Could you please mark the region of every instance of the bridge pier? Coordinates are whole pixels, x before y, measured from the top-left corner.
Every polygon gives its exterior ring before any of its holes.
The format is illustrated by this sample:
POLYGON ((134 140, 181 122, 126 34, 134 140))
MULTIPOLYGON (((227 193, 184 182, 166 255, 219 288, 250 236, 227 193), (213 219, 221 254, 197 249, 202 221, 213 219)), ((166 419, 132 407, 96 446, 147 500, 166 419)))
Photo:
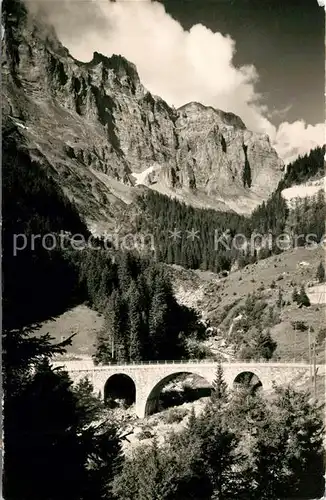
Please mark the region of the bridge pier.
POLYGON ((145 418, 146 414, 146 401, 140 400, 138 402, 136 398, 135 410, 136 416, 140 419, 141 419, 145 418))

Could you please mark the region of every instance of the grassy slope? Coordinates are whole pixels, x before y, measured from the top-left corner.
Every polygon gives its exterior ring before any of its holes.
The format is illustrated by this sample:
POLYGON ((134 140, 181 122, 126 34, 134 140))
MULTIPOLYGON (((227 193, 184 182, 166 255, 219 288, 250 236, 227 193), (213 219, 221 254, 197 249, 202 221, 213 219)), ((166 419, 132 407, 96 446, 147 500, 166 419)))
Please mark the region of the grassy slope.
MULTIPOLYGON (((309 296, 310 285, 314 283, 316 271, 319 262, 324 259, 324 252, 323 248, 313 249, 298 248, 285 253, 262 260, 241 270, 234 271, 226 278, 222 279, 211 273, 204 273, 189 271, 180 271, 175 267, 171 268, 171 273, 174 277, 175 289, 179 300, 203 312, 204 317, 208 318, 211 325, 220 328, 225 334, 229 326, 230 317, 234 317, 236 309, 242 304, 249 293, 256 292, 271 305, 276 303, 279 286, 282 290, 284 300, 292 303, 283 307, 280 318, 280 323, 274 326, 271 332, 278 345, 276 353, 281 360, 308 360, 308 332, 293 331, 291 321, 303 321, 309 326, 313 327, 314 331, 311 336, 313 341, 320 328, 326 326, 326 303, 313 304, 308 308, 300 308, 292 302, 293 282, 299 287, 303 283, 309 296), (221 321, 225 307, 230 308, 228 315, 221 321), (270 287, 274 279, 276 284, 275 288, 270 287)), ((318 363, 323 363, 325 359, 325 350, 322 346, 317 349, 318 363)))
POLYGON ((91 356, 93 352, 93 345, 96 337, 96 333, 103 328, 104 318, 96 312, 85 305, 79 305, 57 317, 43 323, 38 333, 43 334, 47 332, 59 342, 61 341, 63 336, 67 337, 73 334, 76 334, 72 342, 72 346, 68 347, 66 355, 63 356, 62 359, 77 358, 82 358, 91 356))

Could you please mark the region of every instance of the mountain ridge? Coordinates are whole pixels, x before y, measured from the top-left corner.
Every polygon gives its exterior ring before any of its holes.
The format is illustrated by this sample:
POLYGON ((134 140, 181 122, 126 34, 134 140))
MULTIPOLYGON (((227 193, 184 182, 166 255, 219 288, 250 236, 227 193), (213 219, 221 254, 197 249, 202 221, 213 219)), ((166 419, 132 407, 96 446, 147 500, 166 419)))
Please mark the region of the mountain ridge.
POLYGON ((116 212, 126 206, 126 198, 131 204, 137 195, 135 175, 150 169, 152 173, 144 177, 143 184, 164 194, 178 198, 192 205, 213 208, 218 210, 248 213, 269 195, 277 185, 282 175, 283 164, 270 144, 268 136, 247 131, 241 117, 194 102, 177 109, 171 108, 164 100, 148 92, 140 81, 136 66, 119 55, 107 57, 95 52, 91 61, 83 63, 73 58, 57 38, 53 28, 46 25, 41 18, 28 11, 28 6, 19 0, 10 3, 6 0, 3 6, 3 22, 5 29, 3 44, 4 61, 3 66, 3 127, 7 130, 9 122, 19 128, 25 145, 33 159, 48 169, 89 222, 113 224, 116 212))

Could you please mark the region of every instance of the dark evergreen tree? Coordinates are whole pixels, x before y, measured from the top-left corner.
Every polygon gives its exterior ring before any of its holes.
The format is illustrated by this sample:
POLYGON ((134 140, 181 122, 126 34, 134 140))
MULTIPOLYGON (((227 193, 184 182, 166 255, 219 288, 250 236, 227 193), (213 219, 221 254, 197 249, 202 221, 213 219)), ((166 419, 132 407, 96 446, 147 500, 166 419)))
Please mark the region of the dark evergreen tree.
POLYGON ((211 400, 213 404, 222 405, 228 401, 228 390, 227 385, 224 379, 223 368, 220 362, 218 362, 215 378, 212 384, 211 400))
POLYGON ((121 445, 121 438, 117 429, 114 423, 106 421, 98 425, 95 429, 91 427, 84 432, 84 437, 85 447, 88 452, 87 469, 87 479, 82 498, 82 500, 114 500, 112 485, 115 478, 121 471, 124 460, 121 445))
POLYGON ((114 290, 110 298, 111 306, 106 311, 106 319, 108 323, 109 330, 112 343, 112 358, 120 362, 128 361, 129 345, 127 314, 127 307, 123 298, 118 290, 114 290))
POLYGON ((173 496, 176 486, 175 482, 171 482, 171 455, 169 460, 163 450, 159 448, 155 438, 151 446, 137 450, 134 455, 134 459, 126 463, 121 476, 116 479, 114 486, 114 493, 119 500, 171 500, 177 497, 173 496))
POLYGON ((93 354, 94 364, 108 364, 113 361, 114 349, 113 344, 114 340, 109 330, 105 325, 104 328, 97 334, 95 344, 95 353, 93 354))
POLYGON ((309 393, 297 392, 290 387, 276 388, 276 397, 273 401, 273 416, 268 425, 261 428, 257 438, 257 444, 254 454, 255 460, 257 488, 256 492, 257 498, 264 499, 295 498, 302 499, 319 498, 324 494, 325 483, 323 475, 323 453, 322 440, 323 424, 320 412, 317 406, 309 404, 309 393))
POLYGON ((85 377, 76 384, 73 389, 75 394, 77 398, 76 405, 76 409, 80 414, 78 418, 79 423, 82 427, 89 425, 100 417, 101 413, 103 410, 103 405, 102 401, 99 396, 94 394, 93 387, 91 383, 87 377, 85 377))
POLYGON ((253 353, 253 359, 259 360, 260 359, 268 360, 272 358, 278 344, 272 339, 269 328, 264 331, 259 330, 257 335, 254 340, 253 353))
MULTIPOLYGON (((67 374, 61 370, 50 368, 49 359, 54 355, 63 353, 70 340, 55 345, 49 335, 33 336, 34 329, 3 332, 3 359, 5 400, 4 409, 5 453, 3 484, 4 496, 10 500, 34 500, 48 498, 52 500, 67 499, 102 499, 103 497, 86 494, 96 472, 98 480, 98 488, 108 489, 114 474, 98 477, 98 468, 89 469, 91 457, 100 455, 101 451, 97 448, 98 432, 91 427, 85 428, 90 419, 97 411, 90 399, 89 388, 84 385, 75 391, 67 374)), ((109 427, 104 431, 103 439, 111 452, 106 454, 107 472, 111 466, 111 472, 121 459, 121 451, 120 440, 112 425, 109 438, 109 427)))
POLYGON ((320 282, 318 283, 323 283, 325 280, 325 269, 322 261, 321 261, 318 266, 316 274, 316 279, 320 282))
POLYGON ((296 287, 294 287, 292 295, 292 298, 293 302, 298 303, 299 299, 299 295, 298 291, 296 287))
POLYGON ((252 184, 251 171, 251 170, 247 155, 247 146, 243 145, 243 147, 245 155, 245 163, 243 171, 242 180, 243 178, 243 185, 244 187, 248 187, 250 188, 252 184))
POLYGON ((137 284, 132 280, 128 292, 128 318, 129 350, 129 360, 137 362, 143 360, 143 350, 145 347, 145 326, 143 321, 142 306, 142 301, 137 286, 137 284))
POLYGON ((128 290, 132 277, 133 264, 131 255, 129 253, 125 252, 120 255, 118 261, 118 277, 120 290, 123 292, 128 290))
POLYGON ((198 431, 200 438, 200 453, 196 460, 201 462, 205 475, 209 479, 211 490, 211 497, 207 498, 229 499, 235 497, 242 489, 242 484, 243 479, 240 470, 237 466, 241 463, 242 458, 237 449, 239 441, 235 434, 227 429, 223 423, 220 414, 212 411, 209 418, 205 415, 198 427, 198 431))
POLYGON ((187 434, 191 436, 194 435, 196 431, 197 421, 195 410, 193 405, 190 411, 189 418, 188 420, 186 430, 187 428, 187 434))
POLYGON ((159 359, 160 355, 160 352, 165 353, 167 349, 165 349, 167 341, 166 330, 168 326, 168 306, 165 288, 160 276, 157 276, 154 283, 153 294, 149 314, 149 344, 151 345, 152 359, 159 359))
POLYGON ((300 307, 302 306, 309 307, 310 305, 310 301, 305 291, 304 285, 301 285, 300 291, 298 299, 298 303, 300 307))
POLYGON ((97 337, 96 344, 96 351, 94 355, 94 358, 97 363, 105 364, 113 361, 124 362, 128 360, 129 340, 127 329, 127 318, 126 307, 121 297, 119 290, 114 290, 109 299, 105 314, 105 321, 104 328, 97 337))
POLYGON ((269 329, 263 330, 259 323, 258 326, 252 326, 247 332, 244 336, 242 336, 239 344, 240 350, 239 354, 239 358, 246 361, 255 360, 259 361, 264 359, 266 360, 271 359, 276 348, 277 344, 271 337, 269 329))

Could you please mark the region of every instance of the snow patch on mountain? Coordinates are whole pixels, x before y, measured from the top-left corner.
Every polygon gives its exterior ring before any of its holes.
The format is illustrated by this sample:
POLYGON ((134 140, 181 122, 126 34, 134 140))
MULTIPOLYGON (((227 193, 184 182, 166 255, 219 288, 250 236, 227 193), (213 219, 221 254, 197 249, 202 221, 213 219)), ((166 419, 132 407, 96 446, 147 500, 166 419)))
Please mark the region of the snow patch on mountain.
POLYGON ((146 185, 146 182, 148 178, 148 175, 152 173, 155 167, 154 165, 153 165, 149 167, 142 172, 138 173, 133 172, 132 176, 136 179, 135 185, 146 185))

